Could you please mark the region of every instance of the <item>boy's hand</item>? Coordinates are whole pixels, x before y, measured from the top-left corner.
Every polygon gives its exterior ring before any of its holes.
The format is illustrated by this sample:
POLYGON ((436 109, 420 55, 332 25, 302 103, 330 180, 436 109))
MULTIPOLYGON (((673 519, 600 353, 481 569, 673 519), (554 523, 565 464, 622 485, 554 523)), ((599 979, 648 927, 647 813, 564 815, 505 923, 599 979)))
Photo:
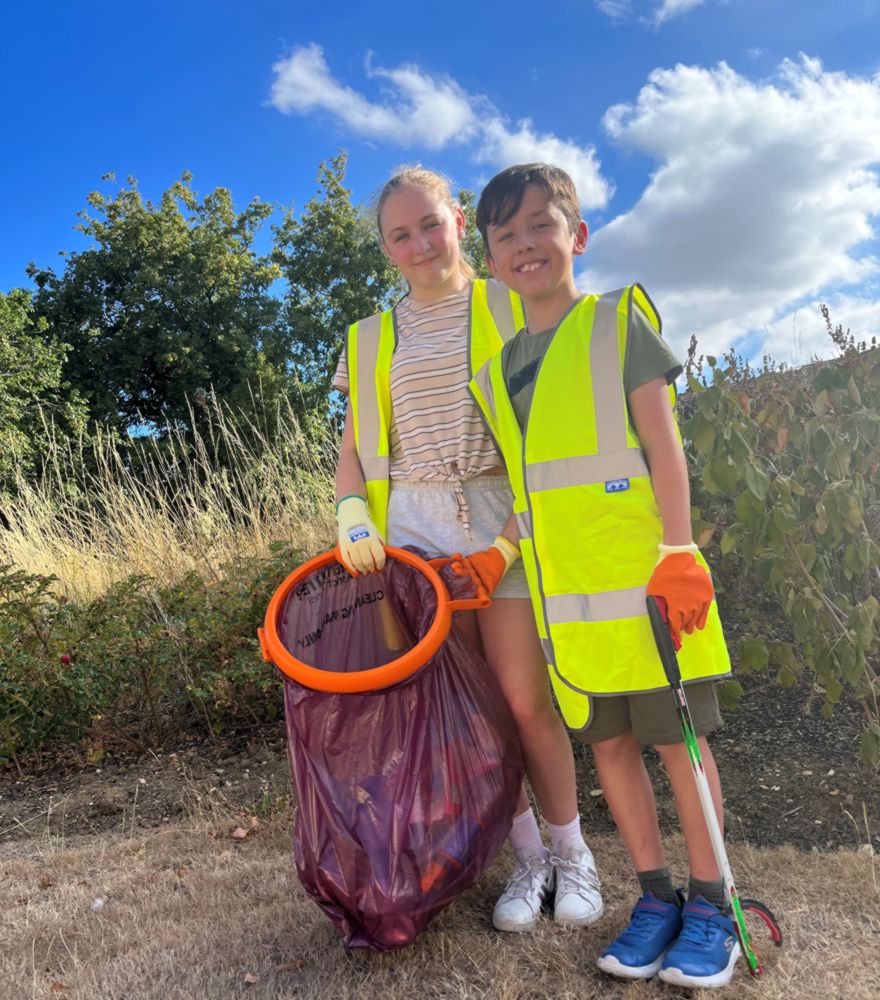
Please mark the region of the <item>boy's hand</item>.
POLYGON ((519 549, 504 536, 499 535, 488 549, 474 553, 462 560, 464 572, 456 571, 463 575, 469 575, 475 584, 482 587, 489 596, 493 593, 510 567, 520 556, 519 549))
POLYGON ((672 638, 680 641, 681 632, 692 633, 705 627, 714 592, 709 574, 696 560, 693 553, 680 551, 664 555, 654 570, 648 583, 647 594, 665 599, 667 606, 667 620, 672 638))
POLYGON ((353 577, 363 573, 371 573, 381 570, 385 563, 385 553, 381 536, 370 518, 365 498, 354 495, 343 498, 337 506, 338 542, 336 549, 337 557, 353 577))

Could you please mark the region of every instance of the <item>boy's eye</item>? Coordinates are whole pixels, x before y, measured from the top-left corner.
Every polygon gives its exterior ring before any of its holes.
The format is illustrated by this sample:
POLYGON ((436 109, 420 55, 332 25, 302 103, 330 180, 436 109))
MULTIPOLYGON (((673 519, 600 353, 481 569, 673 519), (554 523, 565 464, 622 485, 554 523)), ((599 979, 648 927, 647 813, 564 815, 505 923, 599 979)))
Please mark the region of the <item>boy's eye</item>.
POLYGON ((507 241, 512 237, 512 233, 508 232, 498 235, 498 241, 503 242, 507 241))

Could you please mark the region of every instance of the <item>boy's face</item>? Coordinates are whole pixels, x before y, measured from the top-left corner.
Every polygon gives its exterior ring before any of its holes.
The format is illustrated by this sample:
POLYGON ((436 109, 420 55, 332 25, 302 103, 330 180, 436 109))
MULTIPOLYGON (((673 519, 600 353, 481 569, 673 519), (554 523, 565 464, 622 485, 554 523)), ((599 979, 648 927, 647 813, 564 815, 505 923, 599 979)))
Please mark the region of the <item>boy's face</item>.
POLYGON ((551 298, 576 292, 573 275, 573 257, 584 253, 587 242, 587 226, 582 220, 573 234, 565 216, 540 186, 528 185, 518 211, 502 225, 490 225, 487 230, 488 251, 486 257, 487 265, 493 276, 521 295, 526 302, 551 298))

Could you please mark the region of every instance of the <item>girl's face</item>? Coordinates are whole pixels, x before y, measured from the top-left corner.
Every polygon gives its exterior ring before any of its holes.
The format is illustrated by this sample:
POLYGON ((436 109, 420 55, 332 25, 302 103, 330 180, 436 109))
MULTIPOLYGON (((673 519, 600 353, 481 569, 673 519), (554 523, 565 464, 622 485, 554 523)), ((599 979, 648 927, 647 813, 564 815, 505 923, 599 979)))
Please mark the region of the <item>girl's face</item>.
POLYGON ((459 242, 465 231, 465 216, 458 206, 452 208, 433 192, 418 186, 407 186, 391 193, 382 205, 380 223, 384 250, 389 258, 399 269, 409 284, 411 297, 427 301, 433 301, 462 288, 466 281, 459 268, 459 242))

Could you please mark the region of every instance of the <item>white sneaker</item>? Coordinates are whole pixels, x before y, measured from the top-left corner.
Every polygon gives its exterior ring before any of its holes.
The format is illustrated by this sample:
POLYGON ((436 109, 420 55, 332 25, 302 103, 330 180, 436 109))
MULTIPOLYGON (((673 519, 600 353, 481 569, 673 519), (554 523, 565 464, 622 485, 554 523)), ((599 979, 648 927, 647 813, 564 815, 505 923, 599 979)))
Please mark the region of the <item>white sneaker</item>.
POLYGON ((549 858, 544 858, 534 852, 519 857, 516 866, 494 908, 492 920, 495 928, 502 931, 521 932, 533 929, 538 921, 542 906, 552 893, 554 884, 554 867, 549 858))
POLYGON ((561 843, 557 854, 550 858, 556 874, 554 921, 565 926, 587 926, 598 920, 603 914, 604 906, 600 891, 600 884, 591 850, 580 840, 566 840, 561 843))

